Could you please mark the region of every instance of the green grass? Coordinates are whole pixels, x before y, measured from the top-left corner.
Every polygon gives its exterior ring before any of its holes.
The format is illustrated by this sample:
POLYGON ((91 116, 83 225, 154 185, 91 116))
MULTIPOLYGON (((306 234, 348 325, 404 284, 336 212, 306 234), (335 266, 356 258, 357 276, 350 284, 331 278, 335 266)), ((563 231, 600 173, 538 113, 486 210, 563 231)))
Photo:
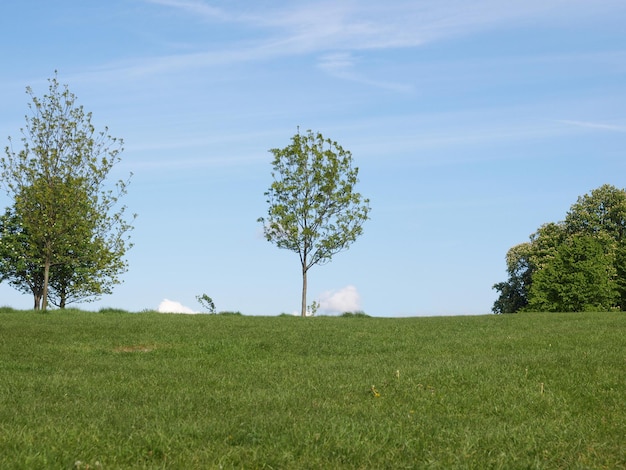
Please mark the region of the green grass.
POLYGON ((620 313, 532 314, 496 316, 389 319, 354 316, 333 318, 251 317, 236 315, 167 315, 147 312, 135 314, 109 310, 93 313, 68 310, 51 313, 20 312, 5 308, 0 311, 0 469, 76 468, 334 468, 503 468, 626 468, 626 316, 620 313))

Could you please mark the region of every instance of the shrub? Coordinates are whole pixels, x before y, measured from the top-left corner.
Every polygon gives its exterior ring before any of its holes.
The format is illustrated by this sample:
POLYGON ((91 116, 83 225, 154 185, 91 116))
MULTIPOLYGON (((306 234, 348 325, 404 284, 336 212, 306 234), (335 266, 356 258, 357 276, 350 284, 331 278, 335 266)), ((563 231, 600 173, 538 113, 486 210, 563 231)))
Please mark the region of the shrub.
POLYGON ((355 312, 345 312, 340 316, 343 317, 363 317, 367 318, 371 317, 364 312, 362 311, 357 311, 355 312))
POLYGON ((98 313, 107 314, 126 314, 130 313, 126 310, 117 308, 112 308, 104 307, 106 308, 101 308, 98 312, 98 313))

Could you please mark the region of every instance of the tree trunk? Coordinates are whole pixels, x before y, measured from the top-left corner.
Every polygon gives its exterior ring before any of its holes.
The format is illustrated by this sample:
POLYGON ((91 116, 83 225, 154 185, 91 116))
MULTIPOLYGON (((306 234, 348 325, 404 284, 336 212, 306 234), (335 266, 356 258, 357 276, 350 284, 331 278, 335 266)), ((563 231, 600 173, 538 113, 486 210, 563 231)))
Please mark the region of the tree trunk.
POLYGON ((42 296, 42 308, 41 306, 42 311, 46 311, 47 307, 48 290, 48 286, 50 267, 50 258, 48 255, 45 260, 44 271, 43 289, 42 296))
POLYGON ((307 270, 305 266, 303 266, 302 273, 303 280, 302 287, 302 296, 301 311, 301 315, 302 317, 306 317, 306 309, 307 287, 307 270))
POLYGON ((40 308, 41 297, 40 294, 36 293, 34 293, 34 305, 33 309, 35 310, 39 310, 40 308))
POLYGON ((33 299, 34 303, 33 310, 40 310, 41 306, 42 292, 37 278, 31 285, 31 291, 33 295, 33 299))

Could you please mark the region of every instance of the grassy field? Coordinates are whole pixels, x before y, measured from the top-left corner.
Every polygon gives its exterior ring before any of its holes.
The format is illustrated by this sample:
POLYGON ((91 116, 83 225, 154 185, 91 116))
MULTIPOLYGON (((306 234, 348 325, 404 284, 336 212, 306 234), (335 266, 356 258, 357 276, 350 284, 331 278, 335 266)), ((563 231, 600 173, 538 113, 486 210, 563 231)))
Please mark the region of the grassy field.
POLYGON ((398 319, 257 317, 66 311, 44 314, 0 309, 0 468, 122 469, 127 468, 364 468, 504 468, 626 468, 626 315, 622 313, 546 314, 398 319))

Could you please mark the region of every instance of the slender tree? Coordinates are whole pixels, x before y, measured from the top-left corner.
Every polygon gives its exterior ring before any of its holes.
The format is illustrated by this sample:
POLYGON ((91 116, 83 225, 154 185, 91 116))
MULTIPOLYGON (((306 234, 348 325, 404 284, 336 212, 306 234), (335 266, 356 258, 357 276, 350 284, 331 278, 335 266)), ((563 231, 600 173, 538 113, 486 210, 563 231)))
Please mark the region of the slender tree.
MULTIPOLYGON (((46 310, 50 292, 56 292, 62 306, 73 293, 82 298, 107 292, 111 285, 119 282, 118 276, 128 268, 123 258, 127 249, 131 247, 128 235, 132 227, 125 217, 126 207, 117 207, 118 199, 126 193, 128 181, 118 180, 111 189, 105 186, 107 176, 114 165, 119 162, 123 144, 122 140, 110 136, 107 128, 97 132, 91 121, 92 115, 76 104, 76 98, 66 86, 60 86, 56 77, 49 80, 49 93, 39 99, 28 86, 27 93, 33 101, 28 106, 32 114, 26 116, 26 127, 21 129, 23 149, 15 152, 11 138, 5 152, 6 156, 0 159, 0 171, 1 181, 6 191, 14 200, 14 212, 21 225, 19 233, 26 238, 24 254, 33 264, 30 275, 42 276, 41 308, 46 310)), ((29 283, 18 277, 14 278, 12 284, 29 283)), ((34 294, 36 309, 38 296, 34 294)))
POLYGON ((302 279, 301 315, 306 317, 307 301, 307 273, 312 266, 328 263, 335 254, 348 248, 362 232, 362 227, 370 212, 369 200, 354 191, 358 180, 358 168, 352 166, 352 154, 335 142, 309 130, 306 135, 297 134, 293 136, 291 144, 282 149, 270 149, 274 156, 272 176, 274 180, 265 195, 269 206, 267 218, 258 218, 263 225, 266 238, 280 248, 296 252, 300 257, 302 279))

